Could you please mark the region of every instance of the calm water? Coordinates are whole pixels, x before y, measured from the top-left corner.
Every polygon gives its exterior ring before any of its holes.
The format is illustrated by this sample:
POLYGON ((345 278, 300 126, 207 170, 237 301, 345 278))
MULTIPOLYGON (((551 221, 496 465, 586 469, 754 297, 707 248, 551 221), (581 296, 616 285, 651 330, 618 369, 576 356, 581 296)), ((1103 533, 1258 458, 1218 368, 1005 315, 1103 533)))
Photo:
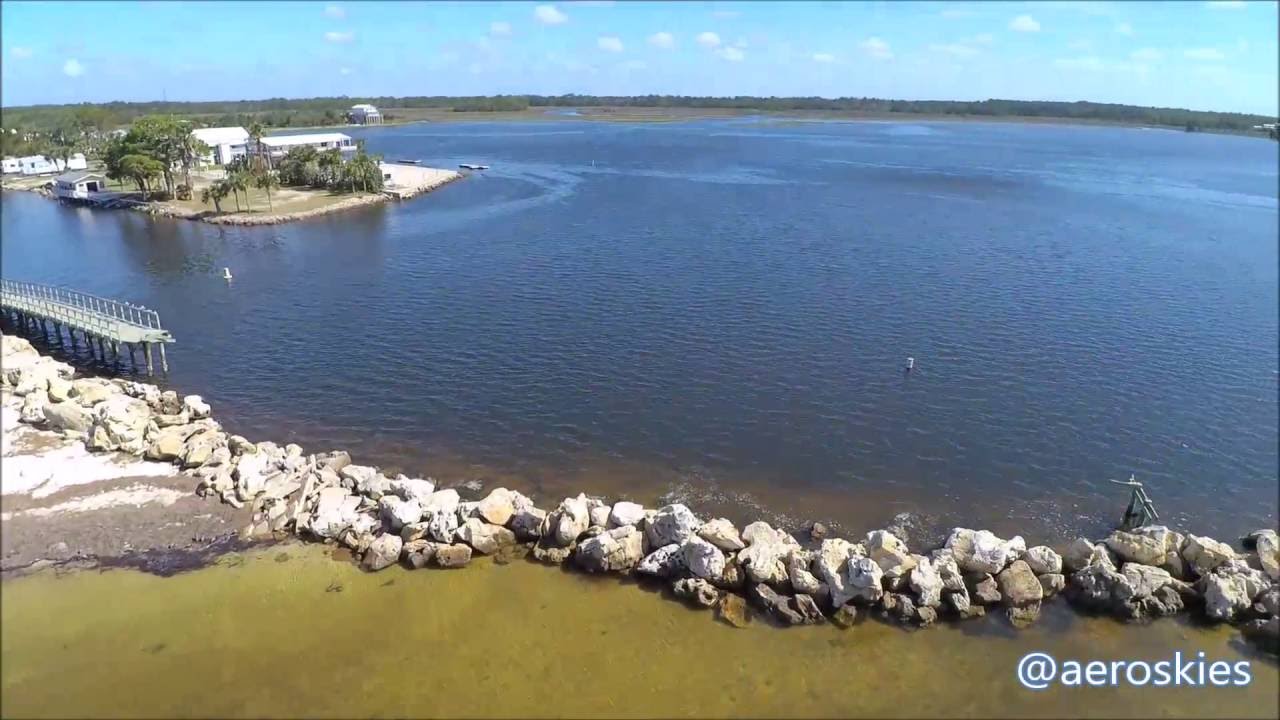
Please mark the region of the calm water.
POLYGON ((421 199, 291 225, 240 229, 62 207, 32 194, 6 193, 3 199, 3 276, 66 285, 155 307, 180 341, 170 349, 171 384, 209 397, 230 429, 257 439, 296 440, 311 450, 346 447, 361 459, 454 478, 480 476, 554 495, 575 489, 648 498, 666 492, 711 504, 766 508, 789 519, 825 518, 863 530, 907 509, 940 526, 972 523, 1054 537, 1105 528, 1118 517, 1126 496, 1105 480, 1138 474, 1171 524, 1227 535, 1275 523, 1277 514, 1277 144, 1261 140, 1159 131, 1038 125, 706 122, 649 125, 566 122, 529 124, 429 124, 359 131, 372 151, 446 166, 478 161, 494 168, 421 199))

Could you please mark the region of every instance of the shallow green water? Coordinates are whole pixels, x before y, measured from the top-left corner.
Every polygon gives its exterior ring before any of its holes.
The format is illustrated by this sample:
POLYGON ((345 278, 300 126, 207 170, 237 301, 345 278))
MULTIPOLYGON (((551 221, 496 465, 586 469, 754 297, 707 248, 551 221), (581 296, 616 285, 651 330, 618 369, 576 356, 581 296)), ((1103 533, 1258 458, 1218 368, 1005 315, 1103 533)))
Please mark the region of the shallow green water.
POLYGON ((1277 717, 1280 680, 1274 663, 1238 651, 1233 630, 1193 628, 1170 620, 1142 628, 1078 617, 1060 607, 1031 629, 1018 634, 986 620, 910 633, 872 620, 844 632, 830 627, 778 629, 757 622, 742 631, 619 579, 591 578, 525 563, 497 566, 483 560, 462 571, 406 571, 396 568, 372 575, 331 559, 322 547, 293 545, 227 558, 215 567, 165 579, 124 570, 40 574, 1 583, 0 672, 3 716, 635 716, 926 716, 1201 715, 1277 717), (1063 659, 1165 658, 1175 650, 1204 650, 1212 659, 1251 659, 1254 681, 1247 689, 1060 689, 1032 693, 1016 684, 1016 660, 1030 650, 1048 651, 1063 659))

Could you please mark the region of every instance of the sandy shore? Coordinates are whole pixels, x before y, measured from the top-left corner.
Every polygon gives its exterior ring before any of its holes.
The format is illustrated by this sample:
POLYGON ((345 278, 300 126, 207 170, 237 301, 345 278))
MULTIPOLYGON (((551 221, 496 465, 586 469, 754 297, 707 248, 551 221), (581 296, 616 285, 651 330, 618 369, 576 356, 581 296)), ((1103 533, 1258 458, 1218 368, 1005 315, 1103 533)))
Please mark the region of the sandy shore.
POLYGON ((81 441, 68 439, 61 434, 19 423, 21 400, 6 389, 0 396, 0 415, 3 471, 0 480, 0 575, 7 576, 53 563, 134 565, 162 574, 197 564, 207 555, 229 548, 248 515, 229 506, 209 504, 191 494, 192 478, 181 476, 172 464, 140 460, 124 454, 90 453, 81 441))

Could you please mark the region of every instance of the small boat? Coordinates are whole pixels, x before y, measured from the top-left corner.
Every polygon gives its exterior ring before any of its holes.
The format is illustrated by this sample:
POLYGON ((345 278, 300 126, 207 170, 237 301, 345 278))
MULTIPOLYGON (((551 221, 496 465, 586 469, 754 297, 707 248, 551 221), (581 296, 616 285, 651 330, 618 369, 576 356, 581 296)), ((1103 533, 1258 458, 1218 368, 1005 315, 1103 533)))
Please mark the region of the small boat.
POLYGON ((474 170, 485 170, 489 169, 490 165, 480 165, 467 163, 463 163, 458 166, 463 169, 474 170))
POLYGON ((233 280, 231 272, 228 267, 224 267, 223 272, 223 279, 228 280, 233 280))
POLYGON ((417 159, 398 159, 391 162, 399 164, 418 165, 421 161, 417 159))

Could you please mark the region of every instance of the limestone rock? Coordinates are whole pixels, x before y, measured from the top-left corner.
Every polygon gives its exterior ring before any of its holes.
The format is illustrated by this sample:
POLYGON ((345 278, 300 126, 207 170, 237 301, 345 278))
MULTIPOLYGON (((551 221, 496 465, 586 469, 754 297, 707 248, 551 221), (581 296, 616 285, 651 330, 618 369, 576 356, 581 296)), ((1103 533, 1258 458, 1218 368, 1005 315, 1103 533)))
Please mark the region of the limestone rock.
POLYGON ((645 518, 645 511, 644 507, 636 503, 628 501, 618 501, 611 508, 606 526, 612 528, 627 526, 634 526, 639 527, 645 518))
POLYGON ((635 567, 635 571, 640 574, 660 577, 673 578, 682 575, 686 569, 680 544, 672 543, 655 550, 641 560, 635 567))
POLYGON ((1011 607, 1025 607, 1034 603, 1039 603, 1043 598, 1043 589, 1038 579, 1026 561, 1020 560, 1015 560, 996 577, 1004 605, 1011 607))
POLYGON ((717 605, 718 617, 727 623, 737 628, 745 628, 751 621, 751 611, 745 599, 738 595, 730 593, 725 593, 717 605))
POLYGON ((691 536, 684 542, 682 549, 684 564, 695 577, 703 579, 713 579, 721 577, 725 568, 725 558, 722 552, 713 544, 697 536, 691 536))
POLYGON ((475 509, 475 513, 486 522, 494 525, 505 526, 515 512, 515 497, 511 491, 505 488, 500 487, 493 490, 479 502, 475 509))
POLYGON ((607 529, 609 519, 611 512, 611 506, 597 506, 589 508, 589 515, 590 525, 593 526, 607 529))
POLYGON ((432 559, 439 568, 456 568, 465 566, 470 560, 472 556, 472 548, 464 544, 443 544, 437 546, 432 559))
POLYGON ((233 472, 233 477, 236 483, 238 497, 243 500, 250 500, 265 489, 266 480, 268 476, 278 471, 269 455, 256 453, 249 455, 242 455, 238 461, 233 472))
POLYGON ((1280 617, 1272 617, 1265 620, 1260 619, 1251 621, 1242 627, 1242 633, 1246 639, 1253 643, 1262 650, 1273 655, 1280 655, 1280 617))
POLYGON ((1106 538, 1105 545, 1120 558, 1124 561, 1153 566, 1158 565, 1163 562, 1166 554, 1166 546, 1162 539, 1149 535, 1116 530, 1106 538))
POLYGON ((917 606, 933 608, 940 606, 942 601, 943 581, 929 559, 922 556, 914 555, 915 565, 911 570, 908 577, 910 587, 917 595, 917 606))
POLYGON ((847 629, 851 627, 855 624, 857 616, 857 607, 851 604, 846 604, 839 607, 831 617, 832 623, 842 629, 847 629))
POLYGON ((456 533, 456 537, 482 554, 491 555, 497 552, 500 547, 515 544, 516 540, 513 532, 501 526, 487 523, 479 518, 472 517, 460 526, 456 533))
POLYGON ((547 564, 556 565, 562 564, 570 557, 574 550, 575 544, 570 544, 569 546, 561 547, 548 543, 549 538, 544 536, 533 548, 533 557, 540 562, 547 564))
POLYGON ((72 384, 68 381, 56 376, 51 376, 46 379, 47 387, 47 395, 48 399, 54 402, 63 402, 71 398, 72 384))
MULTIPOLYGON (((751 598, 760 607, 785 625, 795 625, 810 624, 817 622, 801 610, 808 610, 795 602, 795 598, 780 594, 764 583, 758 583, 750 587, 751 598)), ((822 617, 820 611, 817 616, 822 617)))
POLYGON ((1023 558, 1034 573, 1038 575, 1062 573, 1063 559, 1052 549, 1043 545, 1029 548, 1023 558))
POLYGON ((395 495, 383 495, 378 501, 379 513, 383 522, 391 532, 398 533, 407 525, 419 522, 422 518, 421 506, 417 500, 403 500, 395 495))
POLYGON ((676 596, 686 600, 695 606, 708 609, 716 606, 720 599, 720 592, 703 578, 687 578, 678 580, 673 585, 673 591, 676 596))
POLYGON ((363 558, 363 565, 367 570, 374 571, 380 570, 390 566, 399 560, 403 543, 399 535, 389 534, 383 534, 374 538, 363 558))
POLYGON ((821 582, 810 570, 812 563, 811 553, 799 550, 793 550, 787 561, 787 571, 792 587, 797 593, 816 596, 822 593, 824 587, 821 582))
POLYGON ((828 537, 829 531, 828 527, 821 522, 815 521, 810 524, 809 532, 810 539, 814 542, 820 542, 828 537))
POLYGON ((1041 609, 1041 601, 1036 601, 1022 606, 1010 606, 1006 607, 1006 615, 1011 624, 1018 629, 1023 629, 1032 624, 1039 616, 1041 609))
POLYGON ((546 519, 547 524, 542 533, 543 539, 561 547, 566 547, 575 542, 589 527, 590 517, 588 504, 586 496, 581 494, 574 498, 565 498, 556 509, 549 514, 546 519))
POLYGON ((87 378, 73 381, 71 395, 77 404, 84 408, 89 408, 108 399, 115 393, 113 388, 110 384, 94 379, 87 378))
POLYGON ((975 575, 972 584, 967 583, 967 587, 971 600, 983 605, 991 605, 1001 602, 1002 596, 995 578, 987 574, 975 575))
POLYGON ((583 541, 577 548, 574 557, 577 565, 588 572, 604 573, 609 572, 625 572, 630 570, 643 558, 643 536, 639 529, 631 525, 623 525, 583 541))
POLYGON ((46 403, 42 409, 46 425, 53 430, 64 431, 69 430, 78 432, 87 433, 93 422, 92 416, 77 404, 70 402, 46 403))
POLYGON ((962 574, 951 552, 944 548, 932 552, 930 556, 930 562, 942 582, 944 590, 954 592, 966 591, 966 599, 967 593, 962 574))
POLYGON ((793 546, 785 545, 773 538, 762 536, 737 553, 738 564, 753 583, 781 584, 788 579, 786 560, 793 549, 793 546))
POLYGON ((508 526, 515 534, 518 539, 525 542, 538 540, 541 536, 543 526, 547 516, 546 511, 530 505, 516 511, 508 522, 508 526))
POLYGON ((906 577, 915 566, 915 557, 908 550, 906 544, 890 532, 883 530, 877 530, 867 534, 865 543, 866 553, 881 569, 885 576, 892 578, 901 577, 906 577))
POLYGON ((683 504, 674 504, 661 507, 646 525, 645 532, 647 541, 651 547, 659 547, 671 544, 682 544, 696 533, 701 524, 691 511, 683 504))
POLYGON ((733 523, 725 518, 716 518, 700 526, 698 530, 698 536, 725 552, 733 552, 742 549, 746 546, 733 523))
POLYGON ((421 569, 427 566, 434 557, 437 545, 427 540, 422 538, 413 540, 403 541, 401 553, 401 560, 412 569, 421 569))
POLYGON ((45 405, 49 404, 51 398, 45 391, 36 391, 26 395, 23 400, 19 415, 21 422, 29 424, 40 424, 45 422, 45 416, 43 410, 45 405))
POLYGON ((741 534, 741 538, 748 546, 757 543, 781 544, 790 547, 800 547, 795 539, 788 533, 772 528, 767 522, 757 521, 746 526, 741 534))
POLYGON ((216 448, 221 446, 224 441, 224 437, 221 433, 214 431, 203 431, 193 435, 188 439, 181 458, 182 468, 193 468, 206 464, 216 448))
POLYGON ((1171 583, 1173 577, 1166 571, 1159 568, 1130 562, 1124 564, 1121 570, 1121 574, 1127 582, 1117 584, 1114 593, 1114 597, 1122 602, 1137 601, 1152 596, 1159 589, 1171 583))
POLYGON ((459 524, 455 506, 455 510, 437 510, 426 519, 427 525, 427 534, 432 540, 442 543, 453 543, 459 524))
POLYGON ((839 607, 856 597, 872 602, 880 598, 882 572, 875 565, 874 580, 862 578, 859 585, 855 585, 853 576, 857 573, 864 574, 871 569, 856 570, 851 566, 856 560, 865 557, 863 546, 852 544, 842 539, 836 538, 823 541, 813 562, 814 574, 830 588, 832 606, 839 607))
POLYGON ((1211 538, 1192 535, 1188 535, 1182 549, 1181 556, 1196 575, 1203 576, 1237 556, 1230 546, 1211 538))
POLYGON ((310 522, 311 532, 321 538, 335 538, 355 520, 360 500, 359 496, 351 495, 346 489, 339 487, 323 488, 319 493, 316 512, 310 522))
POLYGON ((1069 544, 1063 557, 1064 568, 1070 573, 1085 569, 1093 555, 1094 544, 1087 539, 1078 537, 1069 544))
POLYGON ((960 570, 970 573, 984 573, 996 575, 1025 550, 1025 543, 1019 535, 1007 541, 1003 540, 986 530, 976 531, 964 528, 955 528, 947 539, 946 548, 950 550, 960 570))
POLYGON ((189 395, 184 397, 182 405, 183 411, 187 412, 192 419, 200 419, 209 417, 211 412, 210 406, 198 395, 189 395))
POLYGON ((1275 530, 1266 529, 1255 532, 1250 537, 1255 543, 1259 561, 1264 571, 1273 581, 1280 582, 1280 537, 1275 530))
POLYGON ((1044 597, 1048 598, 1053 596, 1060 592, 1065 588, 1066 582, 1065 576, 1059 573, 1048 573, 1037 576, 1043 590, 1044 597))
POLYGON ((1221 621, 1229 621, 1252 606, 1252 598, 1249 592, 1247 580, 1240 575, 1211 573, 1203 578, 1204 586, 1205 614, 1211 619, 1221 621))
POLYGON ((413 501, 418 503, 420 510, 424 502, 429 502, 434 493, 435 488, 434 483, 428 480, 399 476, 395 479, 391 480, 388 484, 390 492, 405 501, 413 501))
MULTIPOLYGON (((433 492, 422 505, 423 517, 440 513, 444 513, 454 515, 460 503, 460 498, 457 490, 449 488, 433 492)), ((448 542, 446 539, 440 542, 448 542)))

